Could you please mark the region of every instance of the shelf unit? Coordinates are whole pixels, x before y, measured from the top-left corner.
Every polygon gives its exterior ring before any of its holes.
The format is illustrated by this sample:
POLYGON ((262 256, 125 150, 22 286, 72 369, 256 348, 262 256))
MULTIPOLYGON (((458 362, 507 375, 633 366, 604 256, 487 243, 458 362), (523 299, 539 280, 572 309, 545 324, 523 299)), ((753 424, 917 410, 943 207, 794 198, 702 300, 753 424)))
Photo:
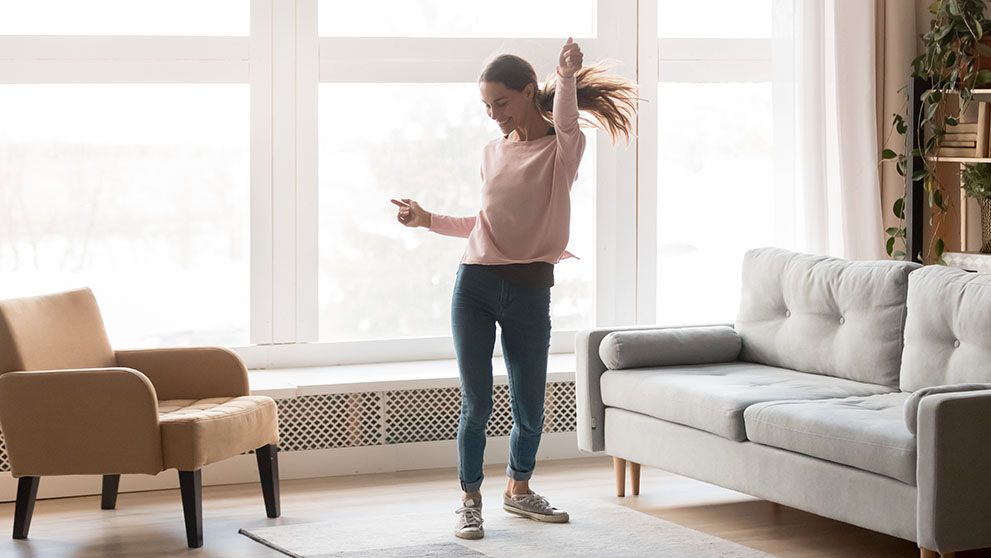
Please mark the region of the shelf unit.
MULTIPOLYGON (((906 194, 905 198, 906 254, 912 261, 919 261, 918 256, 924 245, 924 224, 926 209, 924 186, 922 180, 912 180, 916 170, 922 168, 923 164, 921 157, 910 157, 906 161, 906 194)), ((960 251, 944 252, 944 261, 954 267, 991 272, 991 256, 968 251, 973 246, 975 250, 980 247, 980 242, 974 243, 968 240, 973 237, 974 225, 976 221, 977 239, 980 239, 980 214, 969 215, 974 212, 961 189, 958 206, 960 251)), ((909 84, 909 110, 907 122, 918 122, 922 109, 921 94, 932 87, 929 81, 914 77, 909 84)), ((942 156, 931 159, 938 163, 991 163, 991 157, 942 156)), ((921 143, 916 126, 909 125, 906 134, 906 145, 918 149, 921 143)), ((991 102, 991 89, 973 89, 973 101, 991 102)))

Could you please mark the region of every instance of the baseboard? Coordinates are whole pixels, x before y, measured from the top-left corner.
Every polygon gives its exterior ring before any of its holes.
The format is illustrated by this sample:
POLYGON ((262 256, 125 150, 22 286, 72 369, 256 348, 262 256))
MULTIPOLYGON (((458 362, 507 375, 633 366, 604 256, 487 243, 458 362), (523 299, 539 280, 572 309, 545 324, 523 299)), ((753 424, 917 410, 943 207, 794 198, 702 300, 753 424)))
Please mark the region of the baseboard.
MULTIPOLYGON (((279 452, 280 476, 281 480, 457 467, 456 440, 439 441, 303 451, 279 452)), ((241 455, 204 467, 202 477, 204 486, 259 482, 255 455, 241 455)), ((41 478, 38 498, 52 498, 100 494, 102 485, 100 476, 61 476, 41 478)), ((544 433, 537 460, 562 459, 590 456, 577 448, 576 432, 544 433)), ((132 492, 178 488, 178 478, 174 469, 155 475, 122 475, 119 492, 132 492)), ((508 437, 493 437, 488 439, 485 455, 486 464, 508 463, 508 437)), ((0 502, 10 502, 15 500, 17 481, 9 472, 0 473, 0 502)))

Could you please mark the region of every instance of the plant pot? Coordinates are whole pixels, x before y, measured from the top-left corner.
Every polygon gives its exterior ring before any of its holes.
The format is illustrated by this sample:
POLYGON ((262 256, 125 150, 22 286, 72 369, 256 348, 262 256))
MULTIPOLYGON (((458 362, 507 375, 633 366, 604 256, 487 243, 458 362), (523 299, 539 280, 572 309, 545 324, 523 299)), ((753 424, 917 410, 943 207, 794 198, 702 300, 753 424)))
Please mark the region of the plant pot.
POLYGON ((978 200, 981 210, 982 238, 982 245, 980 249, 980 253, 985 254, 991 254, 991 199, 987 198, 982 198, 978 200))

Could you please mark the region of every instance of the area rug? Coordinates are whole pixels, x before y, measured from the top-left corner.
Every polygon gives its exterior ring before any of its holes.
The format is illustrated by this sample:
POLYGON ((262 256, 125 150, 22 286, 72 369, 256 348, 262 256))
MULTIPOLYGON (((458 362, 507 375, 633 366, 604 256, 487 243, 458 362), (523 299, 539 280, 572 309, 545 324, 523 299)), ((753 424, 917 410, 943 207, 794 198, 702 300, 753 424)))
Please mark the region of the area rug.
POLYGON ((294 558, 540 558, 613 557, 774 558, 768 554, 705 534, 614 504, 590 500, 567 502, 571 520, 568 524, 545 524, 507 514, 500 507, 485 510, 485 538, 480 540, 465 541, 455 538, 453 532, 456 517, 449 511, 442 513, 432 510, 420 513, 343 515, 338 520, 246 529, 241 529, 240 533, 294 558))

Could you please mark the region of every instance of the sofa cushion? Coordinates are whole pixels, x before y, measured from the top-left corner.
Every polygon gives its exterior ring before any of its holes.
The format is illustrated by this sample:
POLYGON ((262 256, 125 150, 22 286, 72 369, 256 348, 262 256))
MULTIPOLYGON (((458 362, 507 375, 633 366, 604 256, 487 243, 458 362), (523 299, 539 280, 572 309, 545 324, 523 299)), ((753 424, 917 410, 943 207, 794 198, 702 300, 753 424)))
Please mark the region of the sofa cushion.
POLYGON ((600 380, 602 399, 606 407, 617 407, 707 431, 732 440, 743 441, 746 437, 743 412, 749 406, 757 402, 800 399, 824 399, 891 392, 892 388, 827 376, 803 373, 759 364, 739 362, 605 371, 600 380))
POLYGON ((912 485, 916 484, 916 439, 904 423, 902 409, 910 394, 899 392, 875 395, 813 401, 781 401, 760 403, 747 408, 744 414, 747 438, 753 442, 780 448, 887 476, 912 485))
POLYGON ((905 345, 902 362, 900 386, 903 391, 913 392, 923 388, 940 385, 991 382, 991 304, 991 275, 966 272, 962 270, 938 266, 928 266, 913 273, 909 279, 908 312, 905 330, 905 345))
POLYGON ((778 249, 767 248, 748 251, 744 259, 742 297, 736 328, 742 339, 741 360, 894 387, 898 385, 908 274, 919 266, 911 262, 877 261, 857 262, 825 257, 800 254, 778 249))
POLYGON ((733 361, 737 359, 741 346, 740 338, 733 328, 726 326, 709 326, 707 327, 693 327, 622 331, 612 332, 605 336, 599 347, 599 355, 607 369, 620 369, 687 364, 696 364, 733 361))

